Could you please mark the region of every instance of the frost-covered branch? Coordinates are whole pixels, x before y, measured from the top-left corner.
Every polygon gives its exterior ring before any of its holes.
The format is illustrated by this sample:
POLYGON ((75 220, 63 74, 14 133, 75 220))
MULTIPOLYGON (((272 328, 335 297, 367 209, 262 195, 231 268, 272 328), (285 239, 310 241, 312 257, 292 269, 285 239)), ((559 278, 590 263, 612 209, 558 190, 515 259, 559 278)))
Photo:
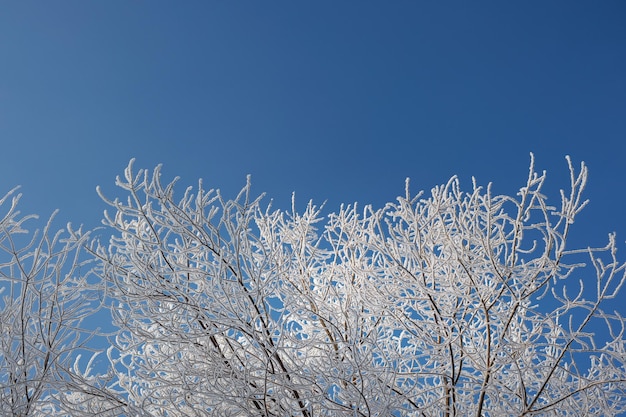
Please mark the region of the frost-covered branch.
POLYGON ((553 206, 543 192, 547 174, 535 172, 533 159, 526 182, 516 196, 496 195, 491 185, 463 190, 457 177, 427 193, 412 194, 408 180, 404 195, 380 209, 353 204, 326 215, 311 202, 302 212, 272 209, 252 194, 249 180, 235 199, 226 199, 219 190, 206 190, 202 182, 175 197, 176 181, 162 184, 160 168, 134 171, 132 160, 117 184, 125 197, 111 200, 99 192, 111 209, 103 218, 111 240, 89 244, 95 273, 106 285, 98 294, 106 299, 116 328, 111 347, 97 356, 78 356, 87 346, 88 335, 81 327, 90 310, 89 291, 97 288, 87 282, 79 250, 88 235, 68 228, 69 238, 51 233, 49 224, 40 235, 23 235, 27 218, 19 216, 13 203, 3 216, 0 247, 8 255, 0 266, 4 287, 2 332, 2 405, 6 415, 51 414, 61 415, 218 416, 447 416, 618 415, 626 410, 625 321, 621 313, 607 311, 607 302, 616 298, 624 283, 626 266, 618 257, 614 234, 603 248, 569 248, 568 239, 577 214, 583 209, 587 170, 583 163, 577 172, 569 158, 570 188, 562 192, 559 204, 553 206), (94 362, 107 357, 109 370, 96 369, 94 362))

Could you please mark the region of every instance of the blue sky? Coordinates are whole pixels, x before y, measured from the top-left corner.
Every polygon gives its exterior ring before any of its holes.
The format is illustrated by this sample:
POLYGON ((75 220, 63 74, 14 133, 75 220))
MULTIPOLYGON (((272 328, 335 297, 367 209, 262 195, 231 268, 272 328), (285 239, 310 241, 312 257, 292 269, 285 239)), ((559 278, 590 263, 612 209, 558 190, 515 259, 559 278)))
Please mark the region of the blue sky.
POLYGON ((539 170, 548 169, 549 193, 558 204, 558 188, 567 186, 566 153, 590 166, 589 204, 573 233, 579 244, 604 244, 607 233, 617 230, 619 241, 626 240, 624 185, 626 181, 626 5, 622 1, 480 2, 343 2, 82 1, 20 2, 0 4, 0 192, 22 184, 23 211, 46 215, 59 207, 59 219, 95 227, 105 206, 95 194, 96 184, 115 196, 113 181, 133 156, 141 168, 163 163, 165 176, 182 176, 181 185, 194 185, 201 176, 207 184, 235 194, 251 173, 255 191, 266 191, 279 207, 287 208, 293 190, 303 205, 309 199, 327 203, 327 211, 335 210, 341 202, 373 203, 377 207, 403 193, 405 177, 411 177, 413 190, 429 189, 456 174, 469 189, 473 175, 483 184, 493 180, 495 192, 514 193, 526 178, 530 151, 535 153, 539 170))

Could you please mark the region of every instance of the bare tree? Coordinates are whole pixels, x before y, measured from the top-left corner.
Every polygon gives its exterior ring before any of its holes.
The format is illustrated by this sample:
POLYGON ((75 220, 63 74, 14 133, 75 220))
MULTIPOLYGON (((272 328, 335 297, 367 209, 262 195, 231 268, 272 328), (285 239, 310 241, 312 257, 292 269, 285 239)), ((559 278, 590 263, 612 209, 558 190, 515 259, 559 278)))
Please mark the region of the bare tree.
MULTIPOLYGON (((176 181, 162 185, 160 169, 134 172, 132 160, 118 184, 128 196, 124 200, 103 198, 114 210, 103 221, 113 231, 108 245, 94 244, 90 250, 97 260, 96 273, 108 283, 107 294, 114 323, 119 329, 107 353, 111 365, 108 372, 94 371, 92 365, 64 365, 70 380, 52 396, 47 406, 67 415, 222 416, 557 416, 618 415, 626 410, 626 356, 623 317, 604 309, 624 285, 626 266, 617 260, 614 235, 603 249, 571 249, 566 245, 574 219, 587 202, 581 198, 588 174, 583 163, 578 173, 567 158, 571 175, 569 191, 561 193, 560 207, 551 207, 542 192, 546 174, 536 174, 532 158, 528 179, 516 196, 496 195, 474 183, 470 192, 463 192, 456 177, 426 194, 411 195, 408 180, 405 195, 381 209, 351 205, 325 216, 311 202, 303 212, 274 210, 251 195, 250 181, 233 200, 225 199, 219 190, 189 189, 178 199, 173 195, 176 181)), ((19 355, 10 359, 12 370, 20 370, 19 355)))
POLYGON ((89 258, 81 257, 81 249, 90 235, 67 225, 67 231, 52 232, 53 215, 40 233, 27 231, 26 224, 35 221, 36 216, 23 216, 16 208, 21 195, 15 195, 15 189, 0 199, 0 208, 4 209, 0 217, 0 334, 0 414, 4 416, 30 416, 50 414, 54 408, 50 399, 60 390, 67 389, 72 362, 80 351, 88 351, 89 332, 83 328, 83 320, 96 309, 100 297, 92 283, 88 282, 89 258))

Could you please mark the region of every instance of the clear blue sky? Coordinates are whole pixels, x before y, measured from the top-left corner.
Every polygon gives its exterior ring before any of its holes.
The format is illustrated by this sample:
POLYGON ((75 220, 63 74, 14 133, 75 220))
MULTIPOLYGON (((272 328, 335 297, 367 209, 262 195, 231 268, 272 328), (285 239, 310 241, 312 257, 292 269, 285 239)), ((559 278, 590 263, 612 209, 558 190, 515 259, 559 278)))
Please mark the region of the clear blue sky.
POLYGON ((373 203, 377 207, 403 193, 405 177, 412 177, 413 190, 429 189, 456 174, 469 189, 472 174, 483 184, 493 180, 495 192, 514 193, 525 180, 530 151, 536 154, 538 168, 548 170, 550 193, 558 204, 558 187, 567 186, 566 153, 590 166, 589 207, 581 217, 575 236, 582 243, 604 244, 607 232, 617 231, 620 242, 626 241, 625 198, 626 164, 626 4, 622 1, 583 2, 573 1, 528 2, 316 1, 65 1, 43 2, 21 1, 0 4, 0 189, 2 193, 20 183, 25 196, 21 210, 45 215, 60 207, 60 220, 97 226, 104 207, 94 192, 97 184, 114 196, 113 181, 133 156, 141 168, 163 163, 165 176, 182 176, 181 185, 194 185, 200 176, 208 184, 234 194, 252 173, 254 190, 267 191, 279 207, 287 208, 292 190, 303 204, 311 198, 334 211, 341 202, 373 203))

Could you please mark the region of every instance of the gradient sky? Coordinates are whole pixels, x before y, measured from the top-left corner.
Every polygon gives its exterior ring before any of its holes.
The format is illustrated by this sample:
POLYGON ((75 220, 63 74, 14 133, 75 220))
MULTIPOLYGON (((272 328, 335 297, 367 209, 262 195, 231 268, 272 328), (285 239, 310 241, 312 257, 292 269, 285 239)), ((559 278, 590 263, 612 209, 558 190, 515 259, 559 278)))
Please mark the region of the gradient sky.
POLYGON ((626 165, 626 4, 622 1, 583 2, 573 1, 528 2, 314 1, 48 1, 3 2, 0 6, 0 193, 20 184, 24 195, 22 211, 47 215, 59 207, 59 220, 97 227, 104 207, 94 190, 100 184, 108 195, 115 196, 114 179, 134 156, 138 168, 163 163, 165 177, 181 176, 181 186, 194 185, 201 176, 207 185, 234 194, 245 182, 245 174, 252 173, 253 189, 275 199, 275 206, 287 208, 293 190, 303 207, 307 200, 327 201, 327 212, 354 201, 380 206, 403 193, 405 177, 411 177, 413 190, 429 189, 456 174, 468 189, 473 175, 483 185, 493 180, 495 193, 515 193, 526 179, 530 152, 535 152, 538 170, 548 170, 548 194, 559 204, 558 189, 569 185, 565 155, 589 165, 588 207, 580 216, 573 235, 576 245, 604 245, 607 233, 615 230, 623 248, 626 237, 626 165))

